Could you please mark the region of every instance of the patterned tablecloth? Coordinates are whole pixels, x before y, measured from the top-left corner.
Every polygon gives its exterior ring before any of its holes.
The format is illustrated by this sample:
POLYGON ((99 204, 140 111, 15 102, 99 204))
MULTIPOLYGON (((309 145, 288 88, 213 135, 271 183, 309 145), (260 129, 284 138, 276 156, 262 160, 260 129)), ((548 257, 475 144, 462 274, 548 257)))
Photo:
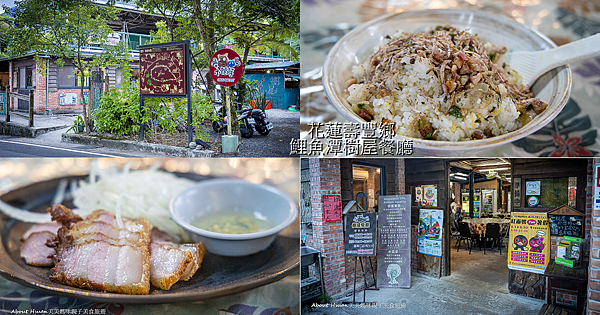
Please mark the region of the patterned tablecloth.
MULTIPOLYGON (((284 315, 300 314, 299 297, 300 277, 298 272, 279 281, 241 293, 214 299, 189 303, 144 304, 99 303, 81 299, 61 297, 27 287, 0 277, 0 314, 12 314, 16 313, 29 314, 34 310, 39 314, 204 314, 284 315)), ((257 183, 268 183, 277 187, 299 202, 299 161, 295 159, 233 159, 102 159, 98 161, 100 166, 131 164, 132 168, 161 163, 166 170, 182 172, 193 172, 204 175, 236 177, 257 183)), ((91 159, 0 159, 0 195, 6 190, 33 182, 63 176, 87 173, 91 159)), ((288 236, 295 235, 299 236, 299 221, 281 232, 288 236)))
MULTIPOLYGON (((303 138, 307 138, 310 128, 309 123, 316 122, 345 121, 329 103, 325 95, 321 82, 322 65, 329 50, 340 37, 357 25, 389 12, 400 12, 424 9, 462 9, 474 11, 483 11, 512 18, 541 32, 560 45, 600 32, 600 6, 597 1, 575 0, 454 0, 450 1, 434 0, 427 1, 405 0, 302 0, 301 11, 301 132, 303 138)), ((600 57, 571 64, 573 80, 571 97, 562 112, 549 124, 530 136, 485 152, 479 155, 486 156, 550 156, 557 157, 597 155, 600 151, 598 132, 600 125, 600 113, 598 100, 600 96, 600 57)))

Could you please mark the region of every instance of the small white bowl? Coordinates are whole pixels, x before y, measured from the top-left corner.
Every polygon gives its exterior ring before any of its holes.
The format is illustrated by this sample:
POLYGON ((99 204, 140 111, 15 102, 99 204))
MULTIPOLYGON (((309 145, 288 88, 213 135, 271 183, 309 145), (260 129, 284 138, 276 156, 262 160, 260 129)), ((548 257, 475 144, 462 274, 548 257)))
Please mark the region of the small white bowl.
MULTIPOLYGON (((442 10, 427 10, 388 14, 358 26, 339 40, 329 53, 325 61, 323 71, 323 83, 326 94, 330 102, 341 115, 350 122, 361 123, 366 122, 351 110, 346 99, 348 95, 346 82, 352 76, 351 69, 366 60, 387 35, 393 36, 400 30, 407 32, 421 32, 439 25, 448 25, 463 29, 468 29, 485 41, 489 41, 496 46, 505 45, 509 51, 530 51, 550 49, 557 45, 541 33, 515 21, 504 17, 486 13, 444 9, 442 10)), ((425 155, 436 156, 477 156, 495 147, 518 140, 533 133, 552 121, 560 112, 569 99, 572 79, 571 71, 568 65, 554 69, 543 76, 531 87, 535 96, 548 104, 548 108, 529 123, 518 130, 502 135, 486 139, 455 142, 407 138, 413 140, 415 152, 425 155)))
POLYGON ((182 192, 173 198, 170 203, 170 213, 173 220, 187 231, 195 242, 202 242, 206 250, 214 254, 225 256, 244 256, 259 252, 267 248, 273 241, 278 233, 293 222, 299 213, 296 205, 291 198, 281 191, 270 186, 254 184, 243 180, 235 179, 212 179, 203 181, 196 185, 182 192), (254 233, 240 234, 226 234, 207 231, 194 226, 190 223, 196 218, 206 214, 219 211, 232 211, 247 212, 253 214, 257 212, 266 217, 274 226, 270 229, 254 233))

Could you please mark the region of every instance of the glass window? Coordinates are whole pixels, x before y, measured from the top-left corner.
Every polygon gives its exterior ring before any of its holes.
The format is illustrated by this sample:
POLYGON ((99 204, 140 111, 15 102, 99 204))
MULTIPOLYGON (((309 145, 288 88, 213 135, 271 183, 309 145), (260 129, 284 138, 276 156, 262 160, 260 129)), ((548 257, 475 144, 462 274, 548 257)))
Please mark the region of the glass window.
POLYGON ((354 164, 352 169, 353 179, 353 193, 352 198, 354 200, 359 192, 364 192, 367 196, 367 198, 358 198, 357 203, 364 209, 370 212, 378 210, 378 199, 384 189, 382 186, 382 176, 383 168, 379 167, 370 166, 354 164), (367 207, 367 200, 368 202, 368 210, 367 207))
POLYGON ((31 67, 27 67, 25 68, 26 72, 26 86, 28 87, 32 87, 33 85, 33 68, 31 67))
POLYGON ((569 177, 563 177, 561 178, 527 179, 525 183, 525 206, 528 208, 553 208, 568 204, 569 190, 569 177))
MULTIPOLYGON (((82 82, 81 77, 78 70, 72 66, 62 66, 64 67, 59 67, 58 72, 58 82, 59 88, 67 88, 80 87, 82 82)), ((84 87, 89 87, 89 76, 86 76, 84 82, 84 87)))
POLYGON ((74 67, 68 67, 62 66, 64 67, 59 67, 58 72, 58 83, 59 87, 74 87, 74 76, 73 71, 74 67))
POLYGON ((20 68, 19 69, 19 88, 22 89, 26 89, 26 68, 24 67, 20 68))

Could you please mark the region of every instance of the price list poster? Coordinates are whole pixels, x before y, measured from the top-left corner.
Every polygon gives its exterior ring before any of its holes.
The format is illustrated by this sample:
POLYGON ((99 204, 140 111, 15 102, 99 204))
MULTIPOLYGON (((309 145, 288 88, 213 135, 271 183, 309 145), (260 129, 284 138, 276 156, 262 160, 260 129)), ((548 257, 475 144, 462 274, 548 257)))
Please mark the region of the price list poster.
POLYGON ((410 288, 411 282, 411 265, 410 216, 411 195, 390 195, 379 197, 378 239, 377 264, 377 283, 380 288, 410 288))
POLYGON ((526 271, 536 273, 543 274, 547 266, 550 259, 550 235, 548 219, 546 213, 520 212, 512 212, 510 225, 509 240, 508 267, 509 269, 526 271))

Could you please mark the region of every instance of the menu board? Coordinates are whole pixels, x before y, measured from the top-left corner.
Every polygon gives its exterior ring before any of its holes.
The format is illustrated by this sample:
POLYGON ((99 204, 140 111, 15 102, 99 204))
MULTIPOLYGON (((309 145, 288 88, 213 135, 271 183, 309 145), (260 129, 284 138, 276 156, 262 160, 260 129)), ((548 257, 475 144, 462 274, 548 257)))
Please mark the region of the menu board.
POLYGON ((512 212, 510 224, 509 239, 508 269, 527 271, 535 273, 543 274, 547 266, 550 259, 550 235, 548 219, 546 213, 522 212, 512 212))
POLYGON ((348 213, 346 216, 346 224, 344 248, 346 256, 375 256, 377 219, 375 213, 348 213))
POLYGON ((443 210, 420 209, 420 213, 418 229, 418 235, 417 250, 419 253, 441 257, 442 251, 442 238, 443 210))
POLYGON ((550 214, 548 215, 550 226, 550 234, 558 236, 570 236, 574 237, 583 238, 583 217, 579 216, 563 215, 554 215, 550 214))
POLYGON ((326 222, 341 221, 342 218, 341 213, 341 195, 323 195, 323 211, 324 221, 326 222))
POLYGON ((411 280, 411 227, 410 223, 411 213, 411 195, 389 195, 379 197, 378 237, 377 260, 377 283, 380 288, 410 288, 411 280))

